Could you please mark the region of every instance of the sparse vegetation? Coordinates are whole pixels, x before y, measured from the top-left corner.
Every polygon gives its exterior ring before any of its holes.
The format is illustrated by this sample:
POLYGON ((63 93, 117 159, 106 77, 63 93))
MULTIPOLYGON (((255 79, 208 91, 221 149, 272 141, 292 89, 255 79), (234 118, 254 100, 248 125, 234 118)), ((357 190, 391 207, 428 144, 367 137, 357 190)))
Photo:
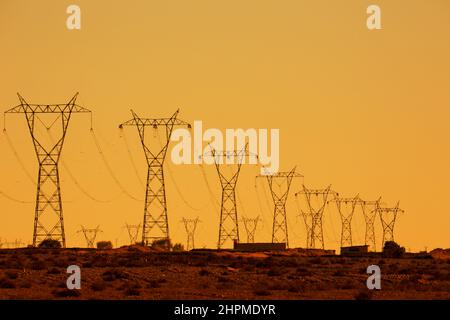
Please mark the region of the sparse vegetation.
POLYGON ((44 239, 38 246, 39 248, 48 249, 59 249, 62 247, 60 242, 56 240, 52 239, 44 239))
POLYGON ((101 241, 97 242, 97 249, 104 250, 112 249, 113 247, 112 242, 110 241, 101 241))
POLYGON ((154 243, 151 244, 151 248, 156 249, 164 250, 168 250, 169 251, 172 247, 172 245, 170 239, 158 239, 152 242, 154 243))
POLYGON ((182 244, 178 243, 174 245, 172 249, 172 251, 179 252, 185 251, 184 246, 182 244))
POLYGON ((75 249, 48 250, 39 248, 10 250, 0 250, 0 300, 12 297, 38 299, 202 299, 360 299, 423 299, 427 298, 450 299, 450 274, 446 259, 412 259, 405 255, 402 259, 377 256, 373 258, 339 257, 321 257, 301 256, 297 254, 261 253, 209 252, 177 252, 133 246, 134 250, 124 247, 112 251, 75 249), (383 264, 383 289, 375 292, 368 290, 365 285, 367 265, 383 264), (82 290, 67 290, 65 268, 71 264, 83 266, 83 277, 82 290))
POLYGON ((5 289, 12 289, 16 287, 14 283, 10 279, 6 278, 0 278, 0 288, 5 289))
POLYGON ((400 258, 404 255, 405 251, 405 249, 404 247, 400 247, 396 242, 392 241, 386 241, 382 251, 383 257, 390 258, 400 258))

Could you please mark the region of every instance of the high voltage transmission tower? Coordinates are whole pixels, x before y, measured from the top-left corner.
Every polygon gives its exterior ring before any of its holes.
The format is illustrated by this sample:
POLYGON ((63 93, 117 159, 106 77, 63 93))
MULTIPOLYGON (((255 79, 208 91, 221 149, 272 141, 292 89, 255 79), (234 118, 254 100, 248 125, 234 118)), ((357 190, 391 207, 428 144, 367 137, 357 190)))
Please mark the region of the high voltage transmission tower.
POLYGON ((0 242, 0 248, 2 248, 4 244, 5 246, 5 248, 18 248, 25 244, 21 240, 16 239, 15 241, 7 242, 8 241, 0 242))
POLYGON ((247 236, 247 243, 254 243, 255 241, 255 235, 258 223, 260 221, 260 217, 258 216, 254 218, 243 217, 242 219, 247 236))
POLYGON ((78 232, 77 230, 78 233, 82 232, 84 235, 87 245, 88 248, 94 248, 95 246, 95 241, 98 233, 103 231, 99 229, 99 226, 98 226, 94 229, 88 229, 83 226, 81 226, 81 228, 78 232))
POLYGON ((194 219, 188 219, 183 217, 181 221, 184 225, 187 235, 187 241, 186 250, 190 250, 195 249, 195 234, 198 223, 201 222, 198 217, 194 219))
POLYGON ((303 216, 307 232, 307 248, 318 248, 325 249, 323 234, 323 214, 330 195, 338 195, 336 192, 332 191, 330 186, 324 189, 310 189, 303 185, 303 189, 295 194, 297 196, 304 195, 308 210, 301 212, 303 216))
POLYGON ((123 123, 118 127, 121 129, 125 126, 136 126, 138 131, 147 162, 148 168, 144 213, 142 237, 142 241, 144 245, 151 245, 154 240, 166 240, 168 246, 170 241, 169 232, 167 202, 166 196, 163 167, 172 132, 175 126, 181 126, 192 127, 188 123, 176 118, 178 117, 179 109, 169 118, 141 118, 132 110, 133 119, 123 123), (165 142, 160 149, 156 152, 150 150, 150 146, 146 143, 145 136, 147 126, 157 130, 161 127, 165 129, 165 142))
POLYGON ((366 226, 365 233, 365 245, 369 245, 369 246, 372 251, 376 251, 375 223, 375 219, 377 215, 377 209, 380 205, 381 196, 378 200, 374 201, 370 201, 360 200, 359 204, 361 205, 361 209, 364 216, 366 226))
POLYGON ((59 241, 64 248, 66 245, 64 226, 62 199, 60 186, 59 165, 60 158, 68 127, 72 114, 77 113, 91 113, 91 128, 92 126, 92 115, 91 111, 76 104, 78 93, 73 96, 67 104, 30 104, 18 93, 20 104, 6 111, 4 115, 9 114, 17 114, 22 113, 25 115, 39 165, 33 237, 33 246, 37 246, 41 242, 46 239, 53 239, 59 241), (56 140, 56 143, 44 143, 36 130, 38 124, 42 124, 48 132, 57 123, 62 124, 59 131, 60 135, 56 140), (51 122, 48 126, 44 120, 48 116, 52 116, 51 122))
POLYGON ((341 247, 353 246, 352 237, 352 230, 351 225, 353 216, 357 205, 360 201, 359 197, 358 195, 352 198, 346 198, 337 196, 329 202, 335 202, 339 213, 341 218, 342 225, 341 230, 341 247))
POLYGON ((141 228, 141 224, 135 225, 129 225, 127 222, 125 226, 126 227, 129 237, 130 241, 130 245, 133 245, 137 243, 138 241, 139 231, 141 228))
POLYGON ((399 202, 397 202, 396 206, 391 208, 378 206, 375 210, 379 213, 382 224, 383 230, 383 237, 382 246, 384 246, 385 242, 388 241, 394 241, 394 228, 396 220, 398 213, 404 213, 404 210, 400 209, 399 206, 399 202))
POLYGON ((222 195, 219 230, 218 249, 222 248, 228 239, 233 243, 235 241, 239 242, 240 238, 239 237, 238 214, 236 202, 236 189, 237 183, 243 162, 246 156, 250 156, 246 145, 243 150, 223 151, 211 150, 211 153, 207 153, 206 156, 212 156, 218 173, 222 189, 222 195), (223 163, 236 164, 236 168, 233 172, 231 168, 231 175, 227 175, 222 169, 223 163))
POLYGON ((289 247, 288 234, 288 230, 286 214, 286 205, 292 181, 295 178, 304 177, 300 174, 295 172, 295 166, 290 172, 280 172, 273 174, 256 176, 259 178, 266 178, 269 186, 274 204, 274 212, 272 234, 272 243, 286 243, 286 247, 289 247), (279 188, 275 190, 274 182, 279 188), (282 189, 283 184, 284 188, 282 189))

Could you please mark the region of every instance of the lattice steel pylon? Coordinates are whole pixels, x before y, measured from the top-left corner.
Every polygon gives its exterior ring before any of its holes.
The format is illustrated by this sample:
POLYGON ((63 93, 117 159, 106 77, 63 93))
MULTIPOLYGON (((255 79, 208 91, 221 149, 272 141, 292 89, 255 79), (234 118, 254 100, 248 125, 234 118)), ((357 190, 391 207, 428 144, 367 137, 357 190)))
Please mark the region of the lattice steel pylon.
POLYGON ((139 231, 141 228, 141 224, 135 225, 130 225, 127 223, 126 222, 125 226, 127 230, 129 237, 130 241, 130 245, 133 245, 137 243, 138 242, 137 240, 139 235, 139 231))
POLYGON ((341 227, 341 247, 347 247, 353 245, 352 236, 352 229, 351 224, 354 213, 357 205, 360 201, 359 197, 358 195, 352 198, 346 198, 337 196, 329 202, 335 202, 339 213, 340 214, 342 226, 341 227))
POLYGON ((177 118, 179 111, 178 109, 170 118, 141 118, 132 110, 133 119, 119 125, 120 130, 125 126, 133 126, 137 127, 142 146, 146 157, 148 167, 145 202, 144 209, 144 216, 142 230, 142 241, 144 245, 150 245, 156 240, 166 240, 168 247, 170 242, 167 203, 163 167, 172 132, 175 126, 185 126, 191 128, 190 124, 177 118), (151 127, 156 130, 160 127, 164 127, 166 140, 161 149, 157 152, 150 151, 150 147, 145 143, 145 132, 147 127, 151 127))
POLYGON ((10 114, 16 114, 23 113, 25 115, 39 165, 33 236, 33 246, 37 246, 41 241, 48 239, 58 240, 64 248, 66 244, 63 215, 63 211, 59 171, 59 162, 68 127, 72 114, 77 113, 91 113, 91 129, 92 127, 92 115, 91 111, 76 104, 78 93, 76 93, 67 104, 30 104, 18 93, 20 104, 6 111, 3 115, 10 114), (56 123, 61 118, 61 134, 56 143, 51 143, 48 147, 38 138, 36 128, 37 120, 44 125, 47 130, 50 130, 56 123), (50 115, 57 116, 50 126, 45 125, 44 121, 40 118, 46 115, 50 115))
POLYGON ((286 205, 292 181, 295 178, 303 178, 303 175, 295 172, 296 168, 294 167, 290 172, 280 172, 272 174, 256 176, 259 178, 266 178, 269 186, 274 204, 274 212, 272 232, 272 243, 286 243, 286 247, 289 247, 288 228, 286 214, 286 205), (275 190, 274 183, 278 185, 279 190, 275 190), (281 187, 285 181, 286 185, 282 191, 281 187), (277 182, 281 180, 281 184, 277 182))
POLYGON ((194 219, 188 219, 183 217, 181 221, 184 225, 187 235, 187 241, 186 250, 190 250, 195 249, 195 234, 198 223, 201 222, 198 217, 194 219))
POLYGON ((366 225, 365 234, 365 245, 369 245, 370 251, 376 251, 376 247, 375 224, 375 219, 377 215, 377 209, 380 205, 381 197, 377 200, 373 201, 360 200, 359 204, 360 204, 362 212, 363 213, 366 225))
POLYGON ((380 216, 381 221, 383 229, 383 234, 382 247, 388 241, 394 241, 394 228, 398 213, 404 213, 404 210, 399 208, 399 202, 397 202, 396 206, 391 208, 378 206, 375 210, 380 216))
POLYGON ((98 226, 94 229, 88 229, 83 226, 80 227, 82 228, 78 231, 76 232, 78 233, 82 232, 85 238, 87 244, 87 248, 95 248, 95 242, 97 235, 99 232, 103 232, 98 226))
POLYGON ((255 241, 255 235, 258 223, 260 221, 260 217, 258 216, 254 218, 243 217, 242 220, 244 227, 246 231, 247 237, 247 243, 254 243, 255 241))
POLYGON ((331 194, 337 196, 338 194, 331 190, 331 185, 324 189, 310 189, 303 185, 303 189, 295 194, 295 196, 304 195, 308 209, 308 211, 302 211, 302 213, 307 231, 307 239, 306 243, 308 248, 318 248, 325 249, 325 245, 323 235, 323 216, 325 208, 328 202, 328 198, 331 194), (313 196, 317 197, 319 205, 315 207, 312 202, 312 198, 313 196))
POLYGON ((220 218, 218 244, 218 249, 222 248, 229 239, 233 244, 235 241, 239 242, 240 240, 239 234, 238 215, 236 193, 236 188, 241 168, 245 158, 246 157, 252 155, 247 151, 247 144, 243 149, 230 151, 226 150, 219 151, 212 149, 210 153, 205 155, 213 157, 215 166, 217 171, 222 189, 222 194, 220 218), (233 171, 231 168, 231 175, 227 176, 221 169, 221 165, 224 164, 224 159, 226 159, 228 164, 235 164, 237 168, 233 171))

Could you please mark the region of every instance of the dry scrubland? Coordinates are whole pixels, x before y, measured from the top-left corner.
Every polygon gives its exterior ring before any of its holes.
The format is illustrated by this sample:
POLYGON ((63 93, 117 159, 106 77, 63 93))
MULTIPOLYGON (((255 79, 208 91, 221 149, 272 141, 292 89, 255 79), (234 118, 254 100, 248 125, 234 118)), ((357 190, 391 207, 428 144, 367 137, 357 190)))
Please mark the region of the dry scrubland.
POLYGON ((256 253, 250 254, 226 252, 159 252, 140 247, 124 247, 116 250, 28 249, 0 249, 0 299, 450 299, 450 261, 448 257, 433 259, 398 259, 323 257, 304 257, 294 251, 279 253, 256 253), (367 290, 365 284, 367 278, 366 269, 369 264, 378 264, 382 271, 382 290, 376 292, 367 290), (67 266, 74 264, 82 267, 82 290, 66 290, 67 266))

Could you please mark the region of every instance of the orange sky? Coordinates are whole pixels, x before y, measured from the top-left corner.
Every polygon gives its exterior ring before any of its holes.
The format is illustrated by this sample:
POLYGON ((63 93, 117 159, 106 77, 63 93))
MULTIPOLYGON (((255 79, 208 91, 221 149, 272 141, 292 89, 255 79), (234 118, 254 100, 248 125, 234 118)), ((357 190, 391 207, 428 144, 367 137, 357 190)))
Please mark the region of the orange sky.
MULTIPOLYGON (((18 104, 17 90, 31 103, 59 103, 67 101, 77 91, 81 92, 77 103, 94 111, 94 128, 107 158, 122 186, 133 196, 142 199, 144 190, 135 174, 124 141, 119 135, 118 124, 131 118, 130 107, 142 116, 166 117, 180 107, 180 118, 187 121, 202 120, 205 128, 280 128, 281 170, 290 170, 295 164, 309 186, 319 188, 330 184, 344 196, 359 195, 366 199, 383 198, 388 206, 399 200, 406 214, 399 216, 395 239, 410 250, 449 246, 450 206, 447 201, 450 177, 449 119, 450 113, 450 3, 446 0, 351 1, 285 0, 208 1, 204 0, 152 1, 148 0, 120 1, 40 1, 0 0, 0 105, 2 111, 18 104), (69 32, 65 25, 67 5, 77 3, 82 9, 82 30, 69 32), (373 2, 381 6, 383 30, 369 31, 366 27, 366 7, 373 2)), ((122 192, 106 169, 89 133, 89 117, 76 114, 72 120, 62 158, 81 186, 97 199, 114 201, 102 203, 91 200, 78 189, 63 166, 61 172, 67 242, 69 246, 85 245, 82 235, 76 233, 81 223, 88 227, 100 226, 103 232, 98 238, 127 244, 125 222, 136 224, 142 221, 143 202, 133 200, 122 192)), ((202 221, 196 238, 197 246, 214 247, 217 241, 219 213, 197 166, 176 166, 167 162, 166 179, 171 237, 177 242, 186 241, 181 218, 199 216, 202 221), (175 187, 174 180, 187 202, 183 201, 175 187)), ((258 182, 263 212, 259 207, 253 180, 260 168, 245 165, 238 186, 240 214, 251 216, 261 213, 264 220, 256 236, 257 241, 270 241, 271 212, 262 190, 268 186, 262 181, 258 182)), ((0 190, 15 198, 33 202, 35 190, 2 133, 1 140, 0 190)), ((17 238, 27 243, 31 241, 35 205, 17 203, 0 196, 0 237, 11 241, 17 238)), ((28 172, 36 178, 37 162, 23 115, 7 117, 7 132, 28 172)), ((287 204, 291 247, 305 245, 305 229, 292 196, 287 204)), ((333 206, 325 214, 325 243, 328 248, 338 248, 340 230, 339 216, 333 206)), ((136 131, 129 127, 125 133, 141 179, 145 180, 146 166, 136 131)), ((207 166, 206 175, 216 197, 220 199, 219 181, 214 166, 207 166)), ((364 232, 363 218, 358 211, 354 219, 354 243, 362 243, 364 232)), ((292 192, 300 190, 300 181, 295 181, 292 192)), ((377 220, 378 246, 381 237, 377 220)))

